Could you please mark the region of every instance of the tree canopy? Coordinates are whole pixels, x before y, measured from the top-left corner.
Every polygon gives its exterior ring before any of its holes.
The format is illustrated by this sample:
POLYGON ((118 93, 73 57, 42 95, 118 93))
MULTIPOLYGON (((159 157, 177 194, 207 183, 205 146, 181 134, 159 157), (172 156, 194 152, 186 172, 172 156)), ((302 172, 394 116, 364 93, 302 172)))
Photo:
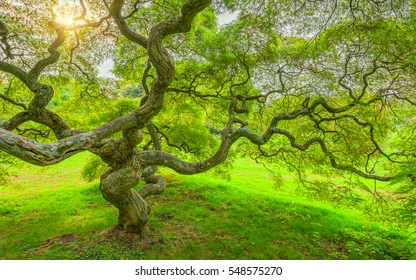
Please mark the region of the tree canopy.
POLYGON ((5 152, 0 155, 9 161, 14 157, 36 165, 52 165, 87 149, 97 155, 109 168, 100 176, 102 196, 119 209, 119 226, 126 231, 141 232, 148 219, 149 209, 145 197, 162 193, 166 186, 165 178, 155 173, 160 165, 182 174, 194 174, 207 171, 223 163, 231 153, 289 166, 300 174, 307 169, 327 173, 326 165, 341 173, 382 181, 404 178, 415 171, 415 120, 416 1, 330 0, 305 1, 301 0, 240 1, 180 0, 158 1, 146 0, 37 1, 33 2, 5 0, 0 5, 0 103, 0 149, 5 152), (113 62, 112 75, 100 75, 104 62, 113 62), (220 24, 219 15, 234 14, 231 23, 220 24), (138 190, 133 189, 142 178, 147 183, 138 190))

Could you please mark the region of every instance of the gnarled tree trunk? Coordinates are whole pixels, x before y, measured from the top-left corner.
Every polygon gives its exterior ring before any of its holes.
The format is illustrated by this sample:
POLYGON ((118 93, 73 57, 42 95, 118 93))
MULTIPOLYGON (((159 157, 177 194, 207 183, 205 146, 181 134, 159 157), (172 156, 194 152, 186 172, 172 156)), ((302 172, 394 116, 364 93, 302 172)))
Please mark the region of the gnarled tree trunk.
POLYGON ((143 230, 148 220, 148 217, 150 210, 149 206, 134 188, 138 183, 142 174, 140 165, 132 159, 130 159, 127 164, 122 165, 121 167, 117 169, 111 168, 101 176, 101 183, 100 187, 103 197, 112 204, 119 210, 118 225, 121 229, 127 232, 140 234, 143 230))

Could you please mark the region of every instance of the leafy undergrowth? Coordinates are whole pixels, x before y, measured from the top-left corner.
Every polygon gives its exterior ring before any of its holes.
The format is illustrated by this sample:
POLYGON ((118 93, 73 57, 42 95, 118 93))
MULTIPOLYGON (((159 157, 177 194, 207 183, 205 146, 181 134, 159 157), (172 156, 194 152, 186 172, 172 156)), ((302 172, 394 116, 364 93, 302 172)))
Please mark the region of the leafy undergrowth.
POLYGON ((87 184, 79 179, 79 170, 85 157, 81 155, 70 159, 56 167, 43 169, 33 168, 17 171, 19 176, 13 179, 13 184, 1 187, 0 202, 0 259, 7 259, 416 259, 416 243, 406 233, 366 221, 358 212, 336 209, 327 205, 309 201, 275 189, 264 171, 259 173, 254 166, 251 174, 245 170, 246 165, 238 167, 234 174, 245 173, 244 178, 227 182, 212 175, 182 176, 167 174, 169 184, 167 189, 162 195, 147 199, 152 208, 150 223, 142 238, 130 235, 121 235, 116 229, 107 230, 116 223, 117 211, 102 199, 97 183, 87 184))

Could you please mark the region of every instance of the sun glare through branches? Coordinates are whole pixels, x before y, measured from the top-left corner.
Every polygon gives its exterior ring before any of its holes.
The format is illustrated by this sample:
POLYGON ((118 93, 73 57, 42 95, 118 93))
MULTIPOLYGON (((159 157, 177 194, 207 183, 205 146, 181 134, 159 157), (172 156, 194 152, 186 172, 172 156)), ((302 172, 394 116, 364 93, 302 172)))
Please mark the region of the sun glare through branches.
POLYGON ((70 26, 74 26, 76 22, 79 18, 80 11, 79 2, 74 0, 58 0, 57 5, 53 10, 55 17, 55 21, 63 24, 70 27, 70 26))

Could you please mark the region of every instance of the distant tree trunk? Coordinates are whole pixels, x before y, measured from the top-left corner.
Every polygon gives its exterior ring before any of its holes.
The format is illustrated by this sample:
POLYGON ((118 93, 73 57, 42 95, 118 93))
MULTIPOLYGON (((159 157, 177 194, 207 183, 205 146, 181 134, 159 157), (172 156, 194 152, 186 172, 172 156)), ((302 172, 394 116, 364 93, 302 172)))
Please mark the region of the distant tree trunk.
POLYGON ((150 210, 149 206, 134 188, 139 182, 141 175, 141 169, 133 162, 129 160, 129 163, 116 170, 110 169, 101 176, 101 183, 100 187, 103 197, 112 204, 119 210, 118 225, 125 232, 141 234, 144 228, 147 223, 150 210))

